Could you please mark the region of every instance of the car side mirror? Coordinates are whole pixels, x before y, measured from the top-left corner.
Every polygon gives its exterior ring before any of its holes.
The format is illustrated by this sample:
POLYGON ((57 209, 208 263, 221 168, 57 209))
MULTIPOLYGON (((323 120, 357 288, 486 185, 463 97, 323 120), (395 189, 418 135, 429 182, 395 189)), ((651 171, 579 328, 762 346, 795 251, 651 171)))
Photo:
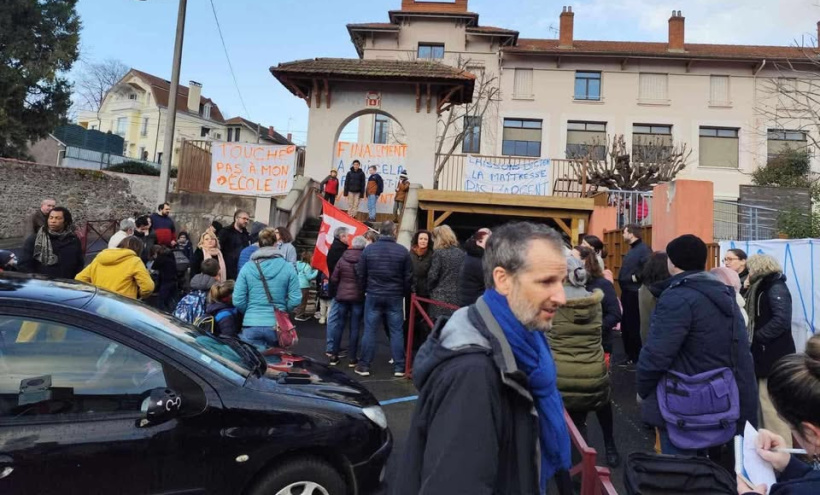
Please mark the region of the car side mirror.
POLYGON ((154 388, 150 391, 149 395, 143 402, 141 409, 146 416, 139 421, 139 427, 151 426, 161 424, 177 417, 180 411, 182 403, 182 398, 175 392, 169 388, 154 388))

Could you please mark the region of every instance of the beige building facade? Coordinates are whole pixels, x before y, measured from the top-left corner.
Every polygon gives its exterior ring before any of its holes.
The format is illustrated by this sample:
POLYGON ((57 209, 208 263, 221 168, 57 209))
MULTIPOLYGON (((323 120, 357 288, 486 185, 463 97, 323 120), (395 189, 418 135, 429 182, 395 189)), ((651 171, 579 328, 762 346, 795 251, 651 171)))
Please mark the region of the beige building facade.
MULTIPOLYGON (((685 42, 685 19, 680 11, 673 11, 669 21, 669 39, 665 42, 631 42, 574 40, 575 13, 566 6, 558 17, 561 29, 558 40, 522 39, 516 31, 479 25, 479 15, 469 11, 467 0, 436 2, 402 0, 401 9, 388 12, 390 22, 347 25, 352 39, 362 60, 435 61, 462 68, 476 75, 476 92, 482 79, 499 86, 499 101, 489 107, 478 125, 474 119, 467 123, 471 131, 457 153, 492 156, 564 159, 592 152, 615 135, 623 135, 633 155, 641 152, 640 145, 649 142, 684 144, 692 151, 687 169, 678 177, 713 181, 717 198, 737 199, 740 184, 750 184, 750 173, 767 162, 769 156, 786 147, 809 149, 815 171, 820 164, 811 144, 820 141, 817 122, 794 108, 794 101, 782 93, 807 85, 812 88, 816 67, 806 61, 815 48, 690 44, 685 42)), ((384 130, 376 115, 360 119, 359 142, 378 142, 382 139, 397 140, 395 132, 384 130)), ((435 157, 411 164, 423 168, 415 174, 427 188, 435 157)), ((466 123, 459 118, 457 132, 466 123)), ((313 151, 308 147, 308 166, 313 151)))

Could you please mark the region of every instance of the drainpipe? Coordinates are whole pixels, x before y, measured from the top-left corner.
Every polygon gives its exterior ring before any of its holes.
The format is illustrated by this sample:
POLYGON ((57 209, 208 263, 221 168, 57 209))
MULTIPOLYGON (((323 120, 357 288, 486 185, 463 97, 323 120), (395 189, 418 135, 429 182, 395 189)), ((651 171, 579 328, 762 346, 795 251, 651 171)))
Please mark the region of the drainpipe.
MULTIPOLYGON (((756 113, 757 111, 757 91, 758 93, 757 84, 757 77, 758 75, 766 65, 767 61, 766 59, 763 59, 760 65, 753 73, 753 108, 756 113)), ((757 156, 756 152, 754 156, 757 156)))

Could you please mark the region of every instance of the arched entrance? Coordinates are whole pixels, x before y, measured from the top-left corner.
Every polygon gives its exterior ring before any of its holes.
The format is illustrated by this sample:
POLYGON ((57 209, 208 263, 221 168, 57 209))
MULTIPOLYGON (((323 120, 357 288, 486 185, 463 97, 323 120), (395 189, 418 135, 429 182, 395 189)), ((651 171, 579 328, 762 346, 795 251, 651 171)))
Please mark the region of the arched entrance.
POLYGON ((305 100, 310 109, 308 128, 305 175, 321 181, 328 172, 341 130, 355 118, 369 114, 385 115, 399 123, 406 136, 405 150, 407 167, 412 174, 411 181, 431 189, 433 181, 438 114, 446 105, 468 103, 472 98, 475 76, 457 68, 433 62, 344 59, 316 59, 281 64, 271 69, 272 74, 295 95, 305 100))

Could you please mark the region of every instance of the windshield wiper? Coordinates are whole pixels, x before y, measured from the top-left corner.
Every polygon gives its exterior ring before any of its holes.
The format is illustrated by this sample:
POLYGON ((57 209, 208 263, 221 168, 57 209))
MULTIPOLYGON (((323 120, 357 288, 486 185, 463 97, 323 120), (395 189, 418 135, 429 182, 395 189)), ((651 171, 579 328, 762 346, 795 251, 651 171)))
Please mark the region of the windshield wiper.
POLYGON ((244 355, 249 359, 253 365, 254 369, 261 378, 267 369, 267 363, 262 353, 255 346, 240 339, 236 339, 235 342, 237 342, 244 355))

